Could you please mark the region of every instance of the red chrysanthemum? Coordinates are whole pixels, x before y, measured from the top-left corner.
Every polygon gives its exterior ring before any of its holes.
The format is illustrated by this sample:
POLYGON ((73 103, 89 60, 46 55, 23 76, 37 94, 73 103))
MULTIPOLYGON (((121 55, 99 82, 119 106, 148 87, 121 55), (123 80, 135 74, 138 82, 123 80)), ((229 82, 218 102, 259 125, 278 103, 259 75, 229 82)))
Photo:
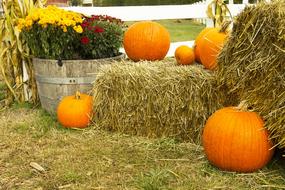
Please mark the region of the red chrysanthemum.
POLYGON ((85 28, 89 26, 89 23, 85 21, 80 25, 84 28, 85 28))
POLYGON ((100 33, 104 32, 104 29, 100 27, 97 26, 97 28, 96 26, 94 32, 96 33, 100 33))
POLYGON ((85 45, 88 44, 89 44, 90 40, 87 36, 85 36, 81 38, 81 43, 85 45))

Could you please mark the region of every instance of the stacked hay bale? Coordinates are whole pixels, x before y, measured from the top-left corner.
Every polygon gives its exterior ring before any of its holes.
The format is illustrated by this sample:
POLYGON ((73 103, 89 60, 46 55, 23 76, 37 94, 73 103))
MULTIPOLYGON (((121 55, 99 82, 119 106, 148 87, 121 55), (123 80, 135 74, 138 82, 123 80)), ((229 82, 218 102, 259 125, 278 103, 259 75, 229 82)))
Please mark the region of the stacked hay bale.
POLYGON ((139 62, 135 63, 131 62, 120 63, 102 67, 97 76, 94 85, 94 111, 95 113, 94 122, 98 127, 130 134, 134 134, 151 137, 172 137, 177 139, 200 143, 201 130, 208 116, 222 106, 224 98, 222 93, 217 91, 215 78, 213 74, 202 68, 202 66, 177 66, 175 60, 165 61, 157 62, 139 62))
POLYGON ((238 97, 237 101, 246 100, 251 107, 263 116, 266 122, 266 126, 271 133, 271 136, 281 148, 285 148, 285 58, 285 0, 262 3, 245 8, 243 12, 237 17, 232 30, 232 33, 219 56, 218 61, 219 67, 218 74, 218 82, 222 88, 228 88, 229 98, 233 97, 238 97))

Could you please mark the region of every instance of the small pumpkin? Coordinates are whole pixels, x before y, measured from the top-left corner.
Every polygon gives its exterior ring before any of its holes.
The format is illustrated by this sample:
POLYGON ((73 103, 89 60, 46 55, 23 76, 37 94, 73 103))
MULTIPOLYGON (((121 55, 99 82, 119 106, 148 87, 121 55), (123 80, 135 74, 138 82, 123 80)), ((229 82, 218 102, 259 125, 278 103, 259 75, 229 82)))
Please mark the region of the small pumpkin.
POLYGON ((206 69, 214 70, 217 66, 217 58, 228 36, 228 30, 227 30, 230 23, 228 22, 227 22, 223 24, 221 28, 214 28, 210 30, 202 37, 198 51, 200 55, 200 60, 206 69))
POLYGON ((241 103, 239 107, 229 107, 223 108, 215 112, 207 121, 203 130, 202 139, 204 150, 209 162, 221 169, 230 171, 245 172, 253 172, 263 167, 271 160, 273 153, 273 144, 269 139, 268 131, 264 127, 264 123, 261 117, 255 112, 251 112, 247 110, 245 104, 241 103))
POLYGON ((67 96, 62 99, 59 103, 58 107, 57 108, 57 118, 60 124, 65 127, 70 128, 83 128, 87 127, 90 122, 90 121, 92 114, 92 105, 93 101, 92 96, 86 95, 88 94, 83 94, 79 92, 76 92, 76 94, 71 96, 67 96))
POLYGON ((166 55, 169 49, 170 45, 170 37, 169 33, 166 28, 158 23, 150 21, 141 21, 135 23, 128 28, 124 34, 123 43, 125 51, 128 57, 134 61, 145 60, 153 61, 154 60, 162 60, 166 55))
POLYGON ((204 35, 205 35, 211 30, 215 28, 212 27, 207 27, 203 29, 198 35, 195 40, 194 44, 194 48, 195 60, 200 63, 201 63, 200 56, 201 46, 201 42, 204 37, 204 35))
POLYGON ((195 59, 195 57, 193 49, 185 45, 180 45, 182 46, 177 47, 175 51, 175 58, 178 64, 185 65, 193 64, 195 59))

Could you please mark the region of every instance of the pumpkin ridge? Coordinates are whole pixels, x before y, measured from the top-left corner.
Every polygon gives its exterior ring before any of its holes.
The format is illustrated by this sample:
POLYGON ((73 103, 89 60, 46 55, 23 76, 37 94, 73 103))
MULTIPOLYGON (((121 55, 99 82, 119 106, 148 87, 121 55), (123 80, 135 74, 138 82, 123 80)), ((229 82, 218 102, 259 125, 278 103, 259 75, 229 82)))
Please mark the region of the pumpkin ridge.
POLYGON ((210 30, 215 29, 211 27, 211 28, 206 27, 206 28, 203 29, 198 35, 195 40, 194 44, 194 48, 195 60, 200 63, 201 63, 200 55, 201 49, 201 42, 203 38, 210 30))
MULTIPOLYGON (((234 135, 235 133, 238 129, 236 127, 232 127, 232 126, 236 126, 235 125, 234 115, 232 113, 230 117, 229 115, 228 121, 229 119, 229 126, 231 126, 232 130, 231 133, 231 137, 229 138, 230 140, 229 147, 233 147, 234 141, 234 135)), ((229 149, 228 155, 229 154, 231 158, 231 159, 228 160, 234 160, 236 159, 235 152, 233 149, 229 149)), ((230 170, 233 170, 233 166, 229 163, 228 164, 228 168, 229 166, 230 170)))
MULTIPOLYGON (((227 163, 226 159, 224 159, 227 154, 227 151, 225 146, 221 146, 221 157, 220 155, 221 160, 222 161, 220 161, 223 166, 229 167, 228 162, 227 163)), ((220 141, 221 145, 225 144, 227 140, 227 136, 225 135, 223 135, 221 139, 220 137, 220 141)), ((222 131, 224 130, 221 128, 219 128, 219 132, 220 134, 224 132, 225 133, 228 133, 229 128, 230 129, 232 128, 230 127, 226 129, 228 130, 226 131, 222 131)), ((217 123, 220 124, 216 126, 222 125, 220 123, 221 121, 217 123)), ((228 120, 228 118, 225 119, 228 120)))

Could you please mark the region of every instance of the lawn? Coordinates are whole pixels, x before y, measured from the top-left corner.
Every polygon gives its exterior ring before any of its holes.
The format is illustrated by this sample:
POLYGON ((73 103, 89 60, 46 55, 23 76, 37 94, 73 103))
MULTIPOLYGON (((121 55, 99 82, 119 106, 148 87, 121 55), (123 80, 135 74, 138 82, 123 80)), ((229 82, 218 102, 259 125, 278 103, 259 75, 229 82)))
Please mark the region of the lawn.
POLYGON ((209 164, 203 152, 203 147, 194 144, 178 142, 171 138, 151 139, 143 137, 138 137, 98 130, 92 126, 84 130, 71 130, 62 128, 57 122, 55 118, 38 108, 32 108, 26 105, 21 106, 17 105, 0 113, 0 185, 1 189, 72 189, 142 189, 146 190, 173 189, 187 190, 192 189, 278 189, 285 189, 285 174, 284 165, 277 155, 267 167, 254 173, 245 174, 230 172, 223 172, 209 164), (30 165, 34 162, 38 164, 45 170, 40 171, 30 165))
MULTIPOLYGON (((149 139, 145 137, 133 136, 96 129, 94 124, 83 130, 74 130, 62 128, 56 120, 55 116, 49 115, 39 107, 28 104, 16 104, 0 111, 0 189, 41 190, 52 190, 56 189, 81 190, 103 189, 114 190, 132 189, 153 190, 184 190, 225 189, 242 190, 285 189, 285 159, 281 157, 281 153, 277 151, 271 162, 264 168, 256 172, 248 174, 222 171, 210 164, 205 157, 202 146, 190 143, 180 142, 170 138, 149 139)), ((178 21, 174 20, 160 21, 170 32, 173 41, 193 40, 204 26, 188 20, 178 21)), ((4 86, 0 78, 0 101, 3 101, 4 86)))
MULTIPOLYGON (((186 41, 196 40, 195 39, 199 33, 205 26, 205 25, 199 23, 189 19, 184 19, 180 20, 163 20, 155 21, 166 27, 170 34, 172 43, 173 42, 186 41)), ((127 22, 126 24, 129 26, 134 22, 127 22)))

